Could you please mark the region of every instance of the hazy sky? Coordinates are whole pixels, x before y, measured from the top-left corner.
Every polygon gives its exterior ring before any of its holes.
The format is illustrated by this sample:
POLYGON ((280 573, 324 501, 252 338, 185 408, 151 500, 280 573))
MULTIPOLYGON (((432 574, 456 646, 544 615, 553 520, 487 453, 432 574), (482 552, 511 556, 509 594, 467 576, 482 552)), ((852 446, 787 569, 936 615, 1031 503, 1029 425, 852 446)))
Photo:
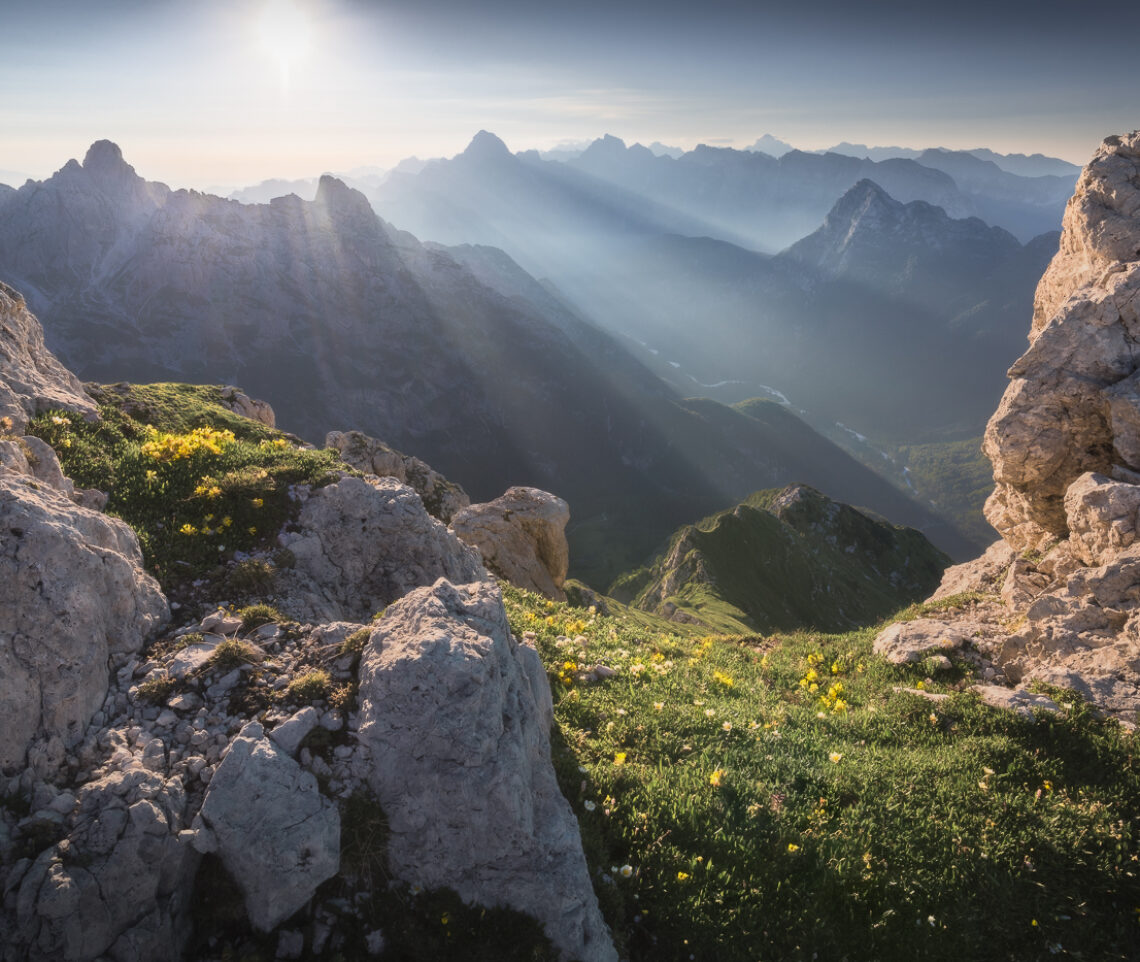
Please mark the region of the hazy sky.
POLYGON ((1104 136, 1140 127, 1140 76, 1129 46, 1140 31, 1140 3, 1105 0, 1083 15, 1078 3, 967 1, 939 4, 850 0, 747 2, 472 0, 0 0, 0 182, 14 172, 42 178, 101 138, 114 139, 141 175, 178 187, 231 186, 371 165, 389 167, 405 156, 452 156, 482 127, 497 133, 515 150, 614 134, 628 141, 747 146, 766 131, 807 150, 847 141, 911 146, 988 147, 1005 152, 1044 152, 1083 164, 1104 136))

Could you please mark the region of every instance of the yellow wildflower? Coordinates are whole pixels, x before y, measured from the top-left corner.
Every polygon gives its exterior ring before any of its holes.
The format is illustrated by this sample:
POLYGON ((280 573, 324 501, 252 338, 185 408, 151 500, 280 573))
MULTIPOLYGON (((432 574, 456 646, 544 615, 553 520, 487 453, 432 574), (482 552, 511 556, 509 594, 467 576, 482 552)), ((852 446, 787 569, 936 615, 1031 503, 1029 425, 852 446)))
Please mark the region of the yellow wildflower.
POLYGON ((788 853, 794 853, 800 850, 800 845, 793 843, 789 843, 787 849, 788 853))
POLYGON ((197 534, 197 530, 193 525, 186 523, 178 530, 181 534, 189 536, 197 534))
POLYGON ((721 786, 725 772, 726 771, 717 768, 710 776, 709 783, 715 787, 721 786))
POLYGON ((263 507, 264 503, 263 499, 259 497, 252 499, 252 505, 255 509, 259 509, 263 507))
POLYGON ((626 752, 616 752, 614 758, 614 765, 619 766, 625 764, 627 756, 626 752))
POLYGON ((842 753, 836 752, 831 752, 828 757, 832 763, 838 763, 843 757, 842 753))
POLYGON ((685 881, 690 877, 689 873, 682 871, 677 871, 677 881, 685 881))

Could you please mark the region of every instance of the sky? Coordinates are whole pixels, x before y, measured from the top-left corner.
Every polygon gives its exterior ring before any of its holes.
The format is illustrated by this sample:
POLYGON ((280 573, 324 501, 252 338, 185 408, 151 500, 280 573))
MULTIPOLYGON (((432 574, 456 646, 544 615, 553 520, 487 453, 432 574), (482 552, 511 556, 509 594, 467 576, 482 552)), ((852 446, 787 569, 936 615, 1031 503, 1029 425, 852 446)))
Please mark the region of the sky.
POLYGON ((681 1, 578 0, 555 4, 529 0, 0 0, 4 55, 0 60, 0 182, 48 176, 99 138, 114 140, 141 176, 177 187, 216 189, 372 167, 389 168, 405 157, 453 156, 482 128, 498 134, 513 151, 616 135, 628 142, 747 147, 766 132, 806 150, 840 142, 1048 153, 1082 165, 1105 136, 1140 128, 1140 76, 1124 39, 1140 34, 1140 3, 1105 0, 1090 14, 1075 3, 961 0, 936 6, 911 0, 681 1))

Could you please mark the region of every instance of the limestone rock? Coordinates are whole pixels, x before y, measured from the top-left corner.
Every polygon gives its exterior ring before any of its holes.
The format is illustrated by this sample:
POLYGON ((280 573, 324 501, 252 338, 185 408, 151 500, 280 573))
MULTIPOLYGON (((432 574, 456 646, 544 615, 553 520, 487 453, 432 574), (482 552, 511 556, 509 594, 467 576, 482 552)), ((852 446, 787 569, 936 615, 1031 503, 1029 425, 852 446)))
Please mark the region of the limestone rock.
POLYGON ((1064 499, 1071 549, 1074 555, 1087 566, 1094 567, 1105 563, 1137 541, 1140 506, 1140 486, 1111 480, 1101 475, 1090 472, 1082 475, 1068 488, 1064 499))
POLYGON ((90 718, 101 706, 109 684, 109 657, 133 652, 170 617, 167 602, 154 579, 144 572, 136 535, 122 522, 80 507, 59 492, 27 476, 0 476, 0 649, 0 728, 6 735, 0 742, 0 771, 22 767, 33 738, 60 739, 65 748, 78 742, 90 718))
POLYGON ((267 402, 251 398, 237 387, 227 386, 222 389, 222 404, 228 409, 240 415, 263 424, 272 429, 276 426, 275 414, 272 408, 267 402))
POLYGON ((456 513, 470 504, 470 499, 461 486, 448 480, 420 459, 404 455, 378 440, 358 431, 334 432, 326 434, 325 447, 337 450, 344 461, 362 472, 395 478, 413 488, 419 495, 429 514, 448 524, 456 513))
POLYGON ((392 478, 348 478, 313 492, 300 511, 297 523, 298 531, 282 536, 280 542, 292 551, 297 563, 278 575, 278 590, 290 614, 307 621, 351 620, 364 622, 415 587, 431 584, 442 576, 461 583, 486 577, 477 552, 454 537, 441 523, 427 514, 416 492, 392 478))
POLYGON ((10 430, 21 433, 29 418, 49 409, 64 409, 92 419, 97 417, 96 405, 85 393, 79 380, 59 362, 45 346, 40 322, 27 310, 23 296, 0 281, 0 418, 12 418, 10 430))
POLYGON ((983 702, 992 707, 1014 711, 1030 719, 1035 708, 1056 713, 1060 711, 1059 706, 1052 700, 1045 696, 1035 694, 1024 689, 1011 689, 997 685, 974 685, 971 690, 977 693, 983 702))
POLYGON ((982 556, 972 561, 950 567, 944 572, 940 586, 931 597, 931 600, 939 600, 971 591, 994 592, 999 591, 1007 570, 1014 559, 1014 552, 1004 540, 999 539, 990 546, 982 556))
POLYGON ((312 897, 318 885, 339 870, 340 824, 336 806, 320 794, 316 779, 264 736, 261 726, 254 721, 245 727, 214 774, 195 824, 194 846, 200 851, 215 851, 243 891, 247 913, 255 929, 269 931, 295 913, 312 897))
POLYGON ((80 788, 74 812, 66 819, 64 840, 42 851, 21 875, 19 865, 8 878, 0 929, 6 959, 82 962, 99 959, 178 959, 190 929, 189 902, 199 855, 179 841, 185 798, 180 779, 165 779, 136 766, 111 773, 80 788))
POLYGON ((547 724, 548 687, 534 652, 512 639, 497 586, 489 582, 454 587, 443 580, 418 590, 391 607, 377 626, 364 653, 360 674, 361 744, 371 758, 370 783, 389 819, 389 864, 395 877, 427 887, 451 886, 464 900, 490 906, 507 905, 539 919, 562 956, 590 962, 617 959, 592 890, 575 818, 558 787, 551 762, 547 724))
POLYGON ((1106 272, 1114 271, 1120 263, 1136 260, 1140 244, 1140 183, 1136 177, 1140 166, 1140 132, 1107 138, 1081 174, 1065 212, 1060 248, 1038 285, 1031 336, 1037 336, 1068 297, 1087 284, 1100 282, 1106 272))
POLYGON ((915 663, 930 655, 951 652, 961 648, 969 639, 957 629, 946 622, 929 619, 919 619, 914 621, 894 623, 879 634, 874 643, 874 651, 895 664, 915 663))
POLYGON ((505 494, 491 502, 467 507, 452 519, 451 528, 460 539, 478 548, 488 568, 514 585, 563 601, 566 597, 562 588, 568 570, 569 552, 564 529, 569 519, 569 508, 565 501, 545 491, 528 487, 511 487, 505 494))
POLYGON ((1133 344, 1140 335, 1140 132, 1122 138, 1108 138, 1083 173, 1067 209, 1059 251, 1038 287, 1030 348, 1008 371, 1012 380, 986 430, 983 447, 994 466, 996 490, 986 504, 986 517, 1015 550, 1038 549, 1067 536, 1064 493, 1083 472, 1109 474, 1140 471, 1133 344))

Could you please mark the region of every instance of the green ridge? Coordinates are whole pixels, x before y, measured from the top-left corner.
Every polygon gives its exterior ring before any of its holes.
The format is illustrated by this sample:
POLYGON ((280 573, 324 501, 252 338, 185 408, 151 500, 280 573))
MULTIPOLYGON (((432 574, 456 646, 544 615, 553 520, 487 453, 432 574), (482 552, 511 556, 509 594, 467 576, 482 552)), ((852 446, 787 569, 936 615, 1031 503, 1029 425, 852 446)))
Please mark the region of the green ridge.
POLYGON ((718 632, 790 630, 805 627, 834 632, 870 623, 934 591, 949 560, 915 530, 876 519, 869 514, 830 500, 805 484, 755 492, 741 504, 684 527, 671 537, 667 550, 648 568, 628 573, 610 587, 614 598, 679 621, 694 621, 718 632))

